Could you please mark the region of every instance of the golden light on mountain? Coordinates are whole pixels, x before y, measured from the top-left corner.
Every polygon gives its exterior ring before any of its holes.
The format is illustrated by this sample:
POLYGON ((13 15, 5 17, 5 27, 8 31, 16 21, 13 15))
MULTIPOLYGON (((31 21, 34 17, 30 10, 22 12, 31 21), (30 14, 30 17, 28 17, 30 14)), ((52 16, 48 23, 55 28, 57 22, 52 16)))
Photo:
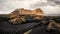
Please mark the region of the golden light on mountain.
POLYGON ((14 10, 13 12, 9 14, 10 16, 8 17, 13 18, 18 17, 18 15, 43 15, 44 14, 42 10, 39 8, 32 10, 28 10, 23 8, 19 9, 21 8, 14 10))

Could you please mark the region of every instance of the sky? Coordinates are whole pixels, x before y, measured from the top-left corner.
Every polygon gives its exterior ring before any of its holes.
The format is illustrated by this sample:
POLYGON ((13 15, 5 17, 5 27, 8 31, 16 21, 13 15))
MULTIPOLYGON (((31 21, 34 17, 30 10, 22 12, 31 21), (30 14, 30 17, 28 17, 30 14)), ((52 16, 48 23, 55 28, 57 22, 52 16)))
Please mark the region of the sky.
POLYGON ((22 8, 32 10, 37 8, 41 8, 42 11, 46 14, 60 14, 60 0, 0 0, 0 14, 8 14, 12 12, 13 11, 18 8, 22 8))

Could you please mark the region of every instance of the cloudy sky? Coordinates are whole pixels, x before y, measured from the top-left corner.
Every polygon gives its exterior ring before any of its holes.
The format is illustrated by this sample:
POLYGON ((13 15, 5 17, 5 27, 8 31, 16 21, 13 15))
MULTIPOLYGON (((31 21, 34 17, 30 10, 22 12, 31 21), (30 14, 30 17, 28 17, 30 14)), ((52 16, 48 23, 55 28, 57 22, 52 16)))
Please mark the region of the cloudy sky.
POLYGON ((0 14, 8 14, 12 12, 14 10, 18 8, 32 9, 31 10, 38 8, 41 8, 45 14, 60 14, 60 0, 0 0, 0 14))

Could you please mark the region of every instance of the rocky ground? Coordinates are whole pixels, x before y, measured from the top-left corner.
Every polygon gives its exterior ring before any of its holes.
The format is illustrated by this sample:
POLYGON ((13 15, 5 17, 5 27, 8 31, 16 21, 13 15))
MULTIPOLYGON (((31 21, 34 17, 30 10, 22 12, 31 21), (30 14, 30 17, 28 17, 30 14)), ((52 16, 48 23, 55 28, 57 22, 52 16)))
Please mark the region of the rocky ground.
POLYGON ((43 16, 33 15, 35 16, 27 15, 19 15, 21 16, 17 18, 16 16, 16 18, 12 18, 0 17, 0 33, 5 34, 60 34, 60 17, 58 16, 43 16))

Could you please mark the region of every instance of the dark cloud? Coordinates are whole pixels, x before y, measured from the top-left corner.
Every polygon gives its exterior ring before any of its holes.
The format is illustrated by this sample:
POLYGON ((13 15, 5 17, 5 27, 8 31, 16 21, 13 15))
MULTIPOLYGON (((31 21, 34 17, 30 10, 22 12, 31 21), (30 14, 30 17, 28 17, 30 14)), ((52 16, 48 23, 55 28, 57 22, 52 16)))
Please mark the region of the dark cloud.
POLYGON ((31 6, 32 8, 37 7, 45 6, 50 5, 51 6, 55 6, 59 5, 60 7, 60 0, 44 0, 48 2, 41 2, 39 1, 32 5, 31 6))
POLYGON ((53 2, 56 4, 60 5, 60 0, 47 0, 53 2))
POLYGON ((31 5, 31 8, 39 7, 48 5, 48 3, 44 2, 38 2, 40 1, 36 2, 36 3, 31 5))

